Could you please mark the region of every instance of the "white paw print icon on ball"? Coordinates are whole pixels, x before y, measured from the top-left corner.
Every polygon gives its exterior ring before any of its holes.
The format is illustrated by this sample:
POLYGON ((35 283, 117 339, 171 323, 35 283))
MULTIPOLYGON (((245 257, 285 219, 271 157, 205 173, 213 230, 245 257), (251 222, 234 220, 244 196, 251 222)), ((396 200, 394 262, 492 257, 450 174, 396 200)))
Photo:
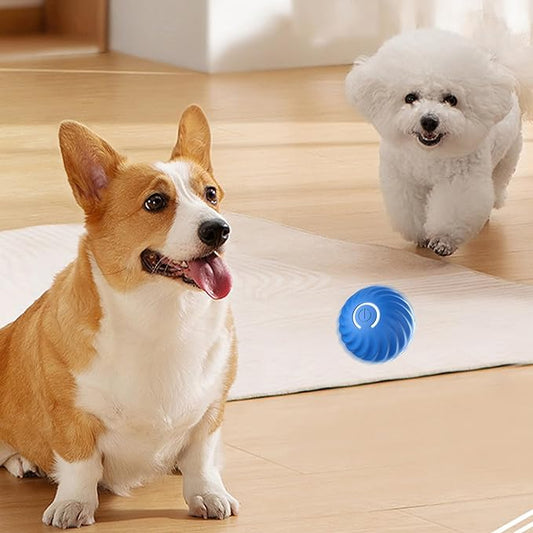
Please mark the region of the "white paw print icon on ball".
POLYGON ((408 301, 401 293, 389 287, 381 286, 370 286, 356 292, 346 302, 341 310, 339 317, 339 332, 342 342, 352 355, 366 362, 380 363, 388 361, 399 355, 407 346, 411 340, 415 327, 414 312, 408 301))

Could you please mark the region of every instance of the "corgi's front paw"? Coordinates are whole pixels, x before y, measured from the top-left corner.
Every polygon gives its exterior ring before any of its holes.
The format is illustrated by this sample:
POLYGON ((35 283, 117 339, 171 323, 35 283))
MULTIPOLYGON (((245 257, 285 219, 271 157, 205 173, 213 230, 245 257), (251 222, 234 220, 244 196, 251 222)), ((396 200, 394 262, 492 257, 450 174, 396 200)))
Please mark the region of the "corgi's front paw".
POLYGON ((450 237, 444 236, 439 236, 441 237, 430 238, 427 244, 427 248, 431 249, 435 253, 440 256, 448 256, 453 254, 457 249, 457 245, 450 237))
POLYGON ((6 469, 10 473, 15 477, 19 478, 30 477, 43 477, 43 474, 37 466, 19 454, 15 454, 5 461, 3 465, 6 469))
POLYGON ((237 515, 239 511, 239 505, 238 501, 225 491, 222 493, 208 492, 192 496, 189 500, 189 515, 202 518, 225 519, 232 515, 237 515))
POLYGON ((73 500, 66 500, 62 501, 54 501, 44 512, 42 520, 44 524, 63 529, 72 528, 78 528, 85 525, 91 525, 95 523, 94 517, 95 507, 87 502, 81 502, 73 500))

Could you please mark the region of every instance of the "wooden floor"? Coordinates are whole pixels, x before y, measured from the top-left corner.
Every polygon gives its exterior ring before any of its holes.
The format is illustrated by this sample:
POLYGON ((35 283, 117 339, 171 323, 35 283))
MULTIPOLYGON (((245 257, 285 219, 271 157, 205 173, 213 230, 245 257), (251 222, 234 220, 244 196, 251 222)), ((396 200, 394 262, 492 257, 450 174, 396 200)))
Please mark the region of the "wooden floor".
MULTIPOLYGON (((170 476, 125 498, 104 494, 93 531, 116 532, 232 531, 250 533, 321 532, 488 533, 533 507, 533 367, 501 369, 230 403, 225 426, 226 482, 242 504, 242 515, 221 523, 187 518, 179 476, 170 476)), ((136 160, 156 160, 167 157, 174 142, 177 116, 191 101, 202 105, 213 123, 215 171, 227 190, 226 209, 281 222, 333 238, 416 250, 390 230, 377 185, 378 137, 347 105, 342 91, 346 67, 208 76, 112 54, 17 61, 0 60, 0 229, 39 224, 81 221, 62 170, 56 139, 57 124, 67 117, 87 123, 136 160)), ((525 150, 505 208, 495 214, 478 239, 463 247, 450 261, 512 280, 533 283, 533 168, 532 129, 527 126, 525 150)), ((53 496, 54 487, 41 480, 15 480, 0 470, 0 533, 47 531, 40 523, 41 512, 53 496)))

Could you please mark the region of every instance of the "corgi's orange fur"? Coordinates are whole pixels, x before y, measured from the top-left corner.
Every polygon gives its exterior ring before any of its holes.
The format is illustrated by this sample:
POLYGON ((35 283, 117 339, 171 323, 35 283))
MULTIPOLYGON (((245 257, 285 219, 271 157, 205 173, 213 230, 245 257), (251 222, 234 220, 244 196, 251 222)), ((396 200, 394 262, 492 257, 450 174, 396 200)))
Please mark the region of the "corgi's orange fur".
POLYGON ((230 229, 218 210, 224 193, 212 175, 209 124, 200 108, 190 105, 181 118, 177 142, 168 163, 131 164, 102 139, 78 122, 62 122, 59 135, 64 164, 73 193, 86 215, 86 233, 81 239, 77 259, 58 275, 52 287, 14 322, 0 330, 0 463, 16 475, 45 472, 59 483, 56 497, 43 516, 44 523, 64 528, 92 524, 97 504, 98 483, 120 493, 178 465, 183 474, 184 493, 191 515, 221 518, 237 513, 238 503, 224 488, 216 459, 224 404, 236 371, 236 343, 232 317, 226 296, 232 284, 221 254, 230 229))

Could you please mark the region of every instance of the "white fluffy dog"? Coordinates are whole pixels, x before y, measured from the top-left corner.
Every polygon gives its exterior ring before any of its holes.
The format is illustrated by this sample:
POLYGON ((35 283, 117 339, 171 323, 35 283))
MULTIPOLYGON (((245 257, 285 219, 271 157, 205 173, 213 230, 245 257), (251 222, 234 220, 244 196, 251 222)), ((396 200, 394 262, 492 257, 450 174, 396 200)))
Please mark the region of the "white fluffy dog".
POLYGON ((509 180, 514 172, 522 146, 521 125, 522 110, 518 98, 519 85, 516 74, 487 50, 460 35, 436 29, 423 29, 399 35, 385 42, 373 57, 357 60, 346 81, 347 95, 364 116, 370 120, 381 135, 380 158, 380 179, 386 206, 394 227, 404 238, 443 256, 452 254, 458 246, 476 235, 488 220, 492 209, 503 205, 509 180))

